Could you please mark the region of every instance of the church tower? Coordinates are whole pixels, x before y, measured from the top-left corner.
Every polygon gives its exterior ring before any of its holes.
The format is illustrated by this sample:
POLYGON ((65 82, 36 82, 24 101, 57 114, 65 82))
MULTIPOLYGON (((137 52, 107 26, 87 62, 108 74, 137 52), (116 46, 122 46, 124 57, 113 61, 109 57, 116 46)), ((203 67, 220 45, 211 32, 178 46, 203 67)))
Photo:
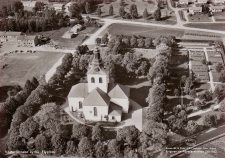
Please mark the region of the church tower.
POLYGON ((97 46, 96 48, 95 46, 94 51, 94 57, 90 65, 89 64, 89 69, 87 73, 88 87, 88 91, 89 93, 94 89, 98 87, 106 93, 107 93, 108 85, 108 77, 104 69, 104 67, 102 61, 100 57, 100 51, 97 46))

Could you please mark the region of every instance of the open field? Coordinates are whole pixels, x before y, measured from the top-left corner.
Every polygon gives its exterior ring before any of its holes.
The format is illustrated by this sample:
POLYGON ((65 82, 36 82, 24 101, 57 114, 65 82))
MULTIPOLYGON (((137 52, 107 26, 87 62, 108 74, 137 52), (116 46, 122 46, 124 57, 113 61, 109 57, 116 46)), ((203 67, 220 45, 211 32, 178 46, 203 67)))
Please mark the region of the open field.
POLYGON ((212 13, 215 15, 213 15, 215 19, 215 21, 225 21, 225 12, 219 12, 215 13, 212 13))
POLYGON ((183 26, 195 28, 206 29, 217 30, 221 31, 225 31, 225 24, 223 23, 189 23, 191 24, 186 24, 183 26))
POLYGON ((195 15, 188 15, 188 21, 191 22, 212 22, 212 17, 208 17, 208 14, 204 14, 198 13, 200 14, 196 13, 195 15))
POLYGON ((13 84, 18 84, 22 86, 24 85, 27 79, 31 79, 34 76, 38 78, 41 76, 39 75, 45 75, 46 72, 52 67, 55 62, 59 60, 63 55, 62 53, 50 52, 37 52, 32 54, 28 53, 16 54, 10 54, 4 57, 0 63, 0 75, 1 73, 0 82, 0 86, 12 85, 13 84), (3 70, 3 65, 4 65, 7 64, 7 65, 3 70))
POLYGON ((161 35, 166 35, 164 36, 172 35, 178 37, 176 38, 180 38, 183 36, 184 32, 184 30, 172 29, 167 29, 166 27, 148 26, 137 25, 127 24, 113 24, 109 26, 108 29, 102 32, 101 35, 104 35, 108 30, 110 34, 115 35, 121 35, 119 34, 128 35, 140 35, 146 37, 152 38, 156 38, 160 36, 161 35))

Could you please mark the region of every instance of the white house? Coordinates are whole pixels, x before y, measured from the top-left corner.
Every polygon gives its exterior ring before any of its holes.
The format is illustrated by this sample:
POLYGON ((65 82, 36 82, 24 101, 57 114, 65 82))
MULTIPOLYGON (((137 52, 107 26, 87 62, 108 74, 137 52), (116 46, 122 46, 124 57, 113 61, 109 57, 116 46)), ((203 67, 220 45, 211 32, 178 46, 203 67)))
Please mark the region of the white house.
POLYGON ((207 0, 197 0, 197 3, 207 3, 209 1, 207 0))
POLYGON ((31 8, 35 7, 35 5, 37 1, 33 0, 35 1, 20 1, 22 2, 24 7, 33 7, 31 8))
POLYGON ((54 11, 59 11, 59 12, 63 10, 64 6, 65 5, 60 3, 56 3, 52 5, 54 6, 52 7, 56 10, 54 11))
POLYGON ((0 42, 16 43, 17 43, 17 40, 18 36, 22 35, 22 33, 20 32, 13 32, 10 31, 6 32, 0 32, 0 42))
POLYGON ((189 2, 189 0, 179 0, 179 2, 178 0, 179 4, 188 4, 189 2))
POLYGON ((211 0, 212 2, 217 3, 224 3, 225 1, 225 0, 211 0))
POLYGON ((77 32, 81 31, 82 27, 82 25, 80 24, 75 25, 74 27, 72 27, 70 31, 74 33, 75 34, 77 34, 77 32))
POLYGON ((113 83, 109 83, 109 78, 104 69, 102 61, 100 57, 100 52, 97 46, 94 50, 94 56, 93 60, 89 66, 89 69, 87 73, 87 83, 80 83, 72 87, 68 95, 69 108, 71 112, 75 111, 79 111, 83 112, 83 114, 86 120, 95 121, 121 122, 122 113, 128 113, 130 104, 129 100, 130 92, 130 88, 119 84, 113 83))
POLYGON ((223 6, 212 6, 208 8, 211 10, 209 11, 214 12, 222 12, 224 8, 223 6))
POLYGON ((192 14, 197 13, 201 13, 202 11, 202 7, 189 7, 189 13, 192 14))

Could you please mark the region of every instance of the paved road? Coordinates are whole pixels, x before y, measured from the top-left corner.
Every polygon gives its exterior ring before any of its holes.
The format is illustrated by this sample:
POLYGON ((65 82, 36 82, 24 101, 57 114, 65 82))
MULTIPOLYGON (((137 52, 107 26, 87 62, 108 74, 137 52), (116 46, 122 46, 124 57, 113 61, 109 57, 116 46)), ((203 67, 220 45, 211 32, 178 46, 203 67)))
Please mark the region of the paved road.
POLYGON ((218 104, 214 106, 212 107, 214 108, 210 108, 206 110, 200 110, 196 112, 192 113, 188 115, 188 118, 200 115, 208 112, 213 110, 218 109, 220 108, 220 104, 218 104))
POLYGON ((225 31, 221 31, 205 29, 196 28, 186 27, 182 25, 178 24, 174 25, 170 25, 156 24, 152 23, 138 22, 132 21, 120 20, 112 19, 102 18, 101 21, 102 19, 105 23, 100 29, 93 34, 92 35, 92 36, 85 41, 84 40, 83 44, 90 45, 94 45, 95 43, 95 39, 106 29, 107 29, 108 26, 114 23, 131 24, 141 25, 148 26, 155 26, 168 28, 177 29, 193 30, 197 31, 195 30, 201 31, 214 33, 223 34, 225 35, 225 31))

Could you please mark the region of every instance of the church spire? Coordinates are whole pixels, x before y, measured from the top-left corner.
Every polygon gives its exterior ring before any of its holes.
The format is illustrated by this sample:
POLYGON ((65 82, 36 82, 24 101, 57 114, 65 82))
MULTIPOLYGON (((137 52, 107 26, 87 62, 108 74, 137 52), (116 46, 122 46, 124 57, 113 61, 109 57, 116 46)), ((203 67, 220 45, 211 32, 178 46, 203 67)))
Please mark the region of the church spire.
POLYGON ((93 53, 94 53, 94 57, 91 64, 93 66, 98 66, 102 65, 102 61, 100 57, 100 51, 98 47, 95 47, 93 53))

